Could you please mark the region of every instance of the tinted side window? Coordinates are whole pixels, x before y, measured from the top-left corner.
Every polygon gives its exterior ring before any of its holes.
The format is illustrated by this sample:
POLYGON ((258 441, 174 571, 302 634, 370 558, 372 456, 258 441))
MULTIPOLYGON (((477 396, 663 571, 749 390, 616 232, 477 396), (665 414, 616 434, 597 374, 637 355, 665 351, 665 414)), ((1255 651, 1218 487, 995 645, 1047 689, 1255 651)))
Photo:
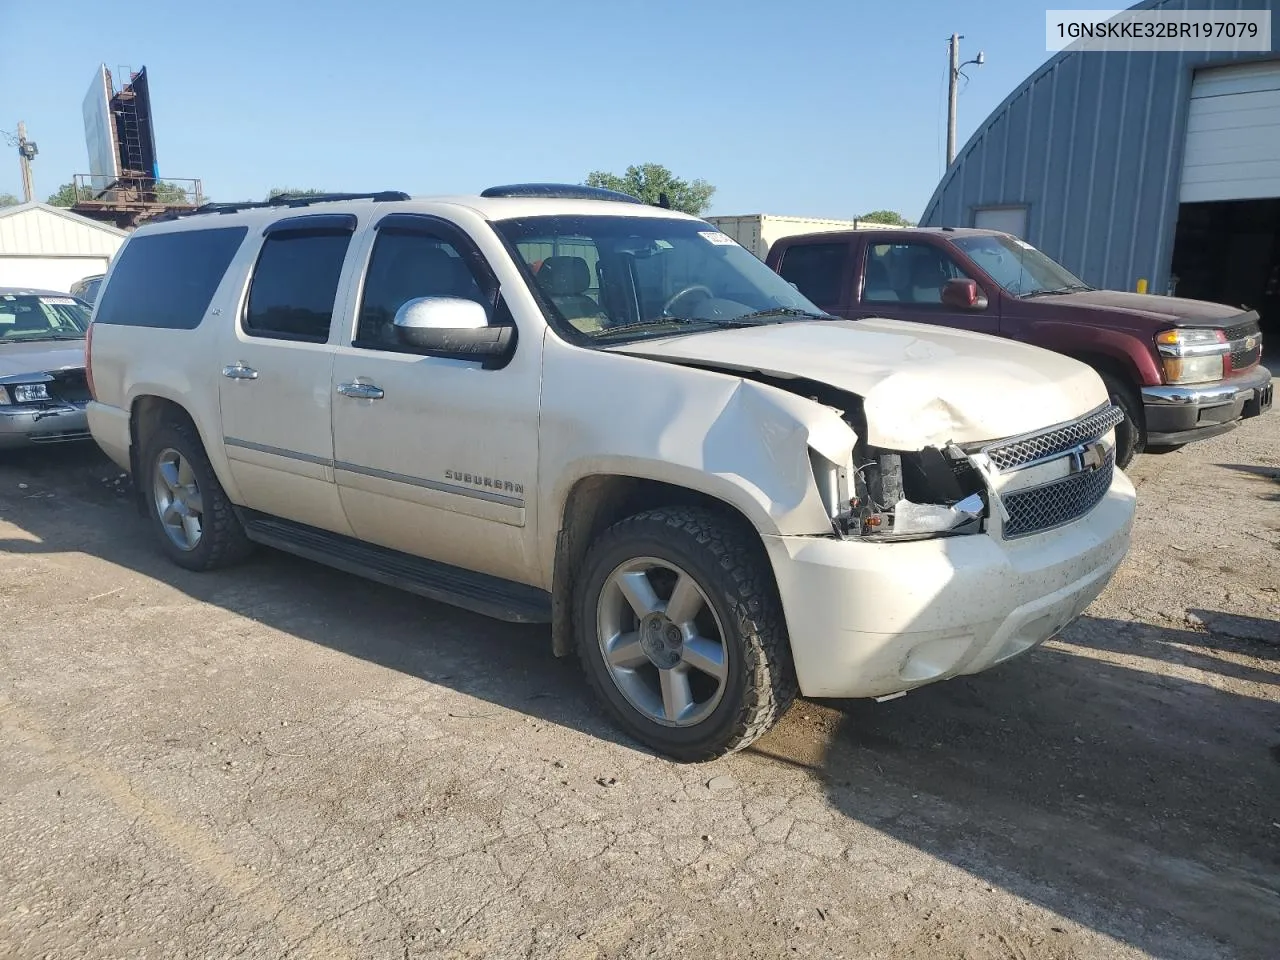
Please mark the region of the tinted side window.
POLYGON ((199 325, 226 270, 247 233, 247 227, 225 227, 214 229, 185 231, 138 236, 130 239, 121 251, 109 284, 102 291, 95 323, 192 330, 199 325))
POLYGON ((843 275, 849 248, 847 243, 816 243, 797 245, 786 249, 779 271, 782 277, 795 285, 808 299, 821 306, 837 305, 840 300, 843 275))
POLYGON ((458 297, 486 304, 487 299, 471 268, 453 245, 442 238, 425 233, 378 230, 370 261, 362 297, 355 345, 379 349, 395 349, 399 346, 394 327, 395 312, 407 301, 423 297, 458 297))
POLYGON ((245 332, 254 336, 324 343, 328 338, 342 266, 352 234, 346 231, 326 231, 272 233, 267 236, 259 256, 252 281, 244 323, 245 332))
POLYGON ((941 291, 949 279, 968 277, 945 253, 931 244, 915 243, 891 244, 871 244, 867 249, 862 301, 876 303, 897 302, 927 305, 941 305, 941 291))

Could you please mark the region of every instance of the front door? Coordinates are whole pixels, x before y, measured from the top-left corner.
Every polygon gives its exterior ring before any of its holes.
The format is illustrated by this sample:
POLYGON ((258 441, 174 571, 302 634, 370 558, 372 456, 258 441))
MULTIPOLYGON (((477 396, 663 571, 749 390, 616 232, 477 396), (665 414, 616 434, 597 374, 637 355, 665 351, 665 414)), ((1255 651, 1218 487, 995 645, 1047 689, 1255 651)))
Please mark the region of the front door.
POLYGON ((232 475, 245 507, 337 532, 349 532, 333 478, 330 388, 334 349, 329 340, 345 260, 356 218, 317 215, 285 219, 269 227, 256 261, 244 307, 212 362, 218 377, 224 447, 232 475))
POLYGON ((993 297, 984 309, 961 309, 942 303, 942 290, 949 279, 971 278, 941 246, 921 241, 896 242, 891 234, 880 234, 865 239, 862 257, 862 285, 856 308, 850 315, 857 317, 876 316, 934 324, 992 334, 999 334, 999 302, 993 297))
POLYGON ((492 269, 467 235, 447 220, 423 215, 391 214, 378 223, 352 330, 346 332, 336 352, 332 382, 335 475, 346 514, 358 538, 407 553, 524 583, 537 583, 533 536, 541 350, 538 341, 519 341, 511 360, 500 368, 474 361, 422 356, 398 341, 393 324, 397 308, 412 298, 436 296, 462 297, 483 303, 494 323, 510 322, 492 269))

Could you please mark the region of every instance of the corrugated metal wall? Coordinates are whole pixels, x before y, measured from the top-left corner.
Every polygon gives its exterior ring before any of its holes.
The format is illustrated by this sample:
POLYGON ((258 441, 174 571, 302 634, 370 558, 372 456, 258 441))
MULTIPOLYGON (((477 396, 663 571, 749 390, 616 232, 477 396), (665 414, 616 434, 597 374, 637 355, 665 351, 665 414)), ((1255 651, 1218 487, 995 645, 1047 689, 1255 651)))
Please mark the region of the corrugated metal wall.
POLYGON ((83 218, 68 216, 46 210, 34 205, 22 208, 8 208, 0 218, 0 255, 60 257, 112 256, 123 243, 127 235, 111 227, 104 227, 83 218))
MULTIPOLYGON (((1147 278, 1152 292, 1164 292, 1168 282, 1190 87, 1196 68, 1258 58, 1258 54, 1137 52, 1133 53, 1062 53, 1050 60, 1009 96, 970 138, 930 199, 920 223, 935 226, 971 226, 975 207, 1026 204, 1028 215, 1027 240, 1095 286, 1132 290, 1138 278, 1147 278)), ((1280 27, 1275 14, 1280 0, 1148 0, 1134 9, 1271 9, 1274 31, 1280 27)))

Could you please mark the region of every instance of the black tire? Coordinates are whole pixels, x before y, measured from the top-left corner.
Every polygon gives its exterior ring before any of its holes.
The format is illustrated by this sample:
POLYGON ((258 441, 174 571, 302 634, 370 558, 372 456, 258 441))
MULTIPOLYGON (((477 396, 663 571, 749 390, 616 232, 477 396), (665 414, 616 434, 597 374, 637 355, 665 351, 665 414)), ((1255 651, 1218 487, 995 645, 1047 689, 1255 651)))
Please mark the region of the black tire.
POLYGON ((162 550, 176 564, 190 570, 206 571, 233 565, 245 559, 253 548, 211 465, 195 427, 189 422, 171 420, 163 422, 147 436, 143 444, 140 475, 135 478, 147 506, 147 512, 162 550), (182 549, 169 536, 161 519, 154 487, 158 460, 166 450, 177 451, 189 464, 202 499, 202 527, 198 543, 191 549, 182 549))
POLYGON ((1146 447, 1146 431, 1142 407, 1137 394, 1132 385, 1108 372, 1097 371, 1106 386, 1111 402, 1120 408, 1126 419, 1116 427, 1116 465, 1122 469, 1128 466, 1135 456, 1144 452, 1146 447))
POLYGON ((592 689, 623 729, 655 750, 681 761, 704 761, 742 749, 762 735, 785 713, 797 694, 797 684, 783 612, 771 568, 755 534, 732 518, 707 509, 673 507, 649 510, 620 521, 605 531, 590 547, 582 564, 575 597, 575 633, 579 656, 592 689), (597 635, 597 607, 606 582, 619 566, 642 556, 675 563, 694 579, 720 625, 728 665, 719 702, 704 719, 688 726, 664 726, 631 704, 612 677, 597 635))

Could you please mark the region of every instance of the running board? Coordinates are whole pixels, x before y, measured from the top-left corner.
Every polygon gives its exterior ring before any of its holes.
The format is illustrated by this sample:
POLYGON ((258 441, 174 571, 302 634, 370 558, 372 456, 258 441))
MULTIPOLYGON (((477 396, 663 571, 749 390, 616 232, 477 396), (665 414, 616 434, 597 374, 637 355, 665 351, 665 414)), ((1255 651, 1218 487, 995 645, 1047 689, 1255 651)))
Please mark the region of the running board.
POLYGON ((551 599, 549 593, 534 587, 414 556, 292 521, 241 508, 240 513, 247 537, 255 542, 441 602, 510 622, 547 623, 551 622, 551 599))

